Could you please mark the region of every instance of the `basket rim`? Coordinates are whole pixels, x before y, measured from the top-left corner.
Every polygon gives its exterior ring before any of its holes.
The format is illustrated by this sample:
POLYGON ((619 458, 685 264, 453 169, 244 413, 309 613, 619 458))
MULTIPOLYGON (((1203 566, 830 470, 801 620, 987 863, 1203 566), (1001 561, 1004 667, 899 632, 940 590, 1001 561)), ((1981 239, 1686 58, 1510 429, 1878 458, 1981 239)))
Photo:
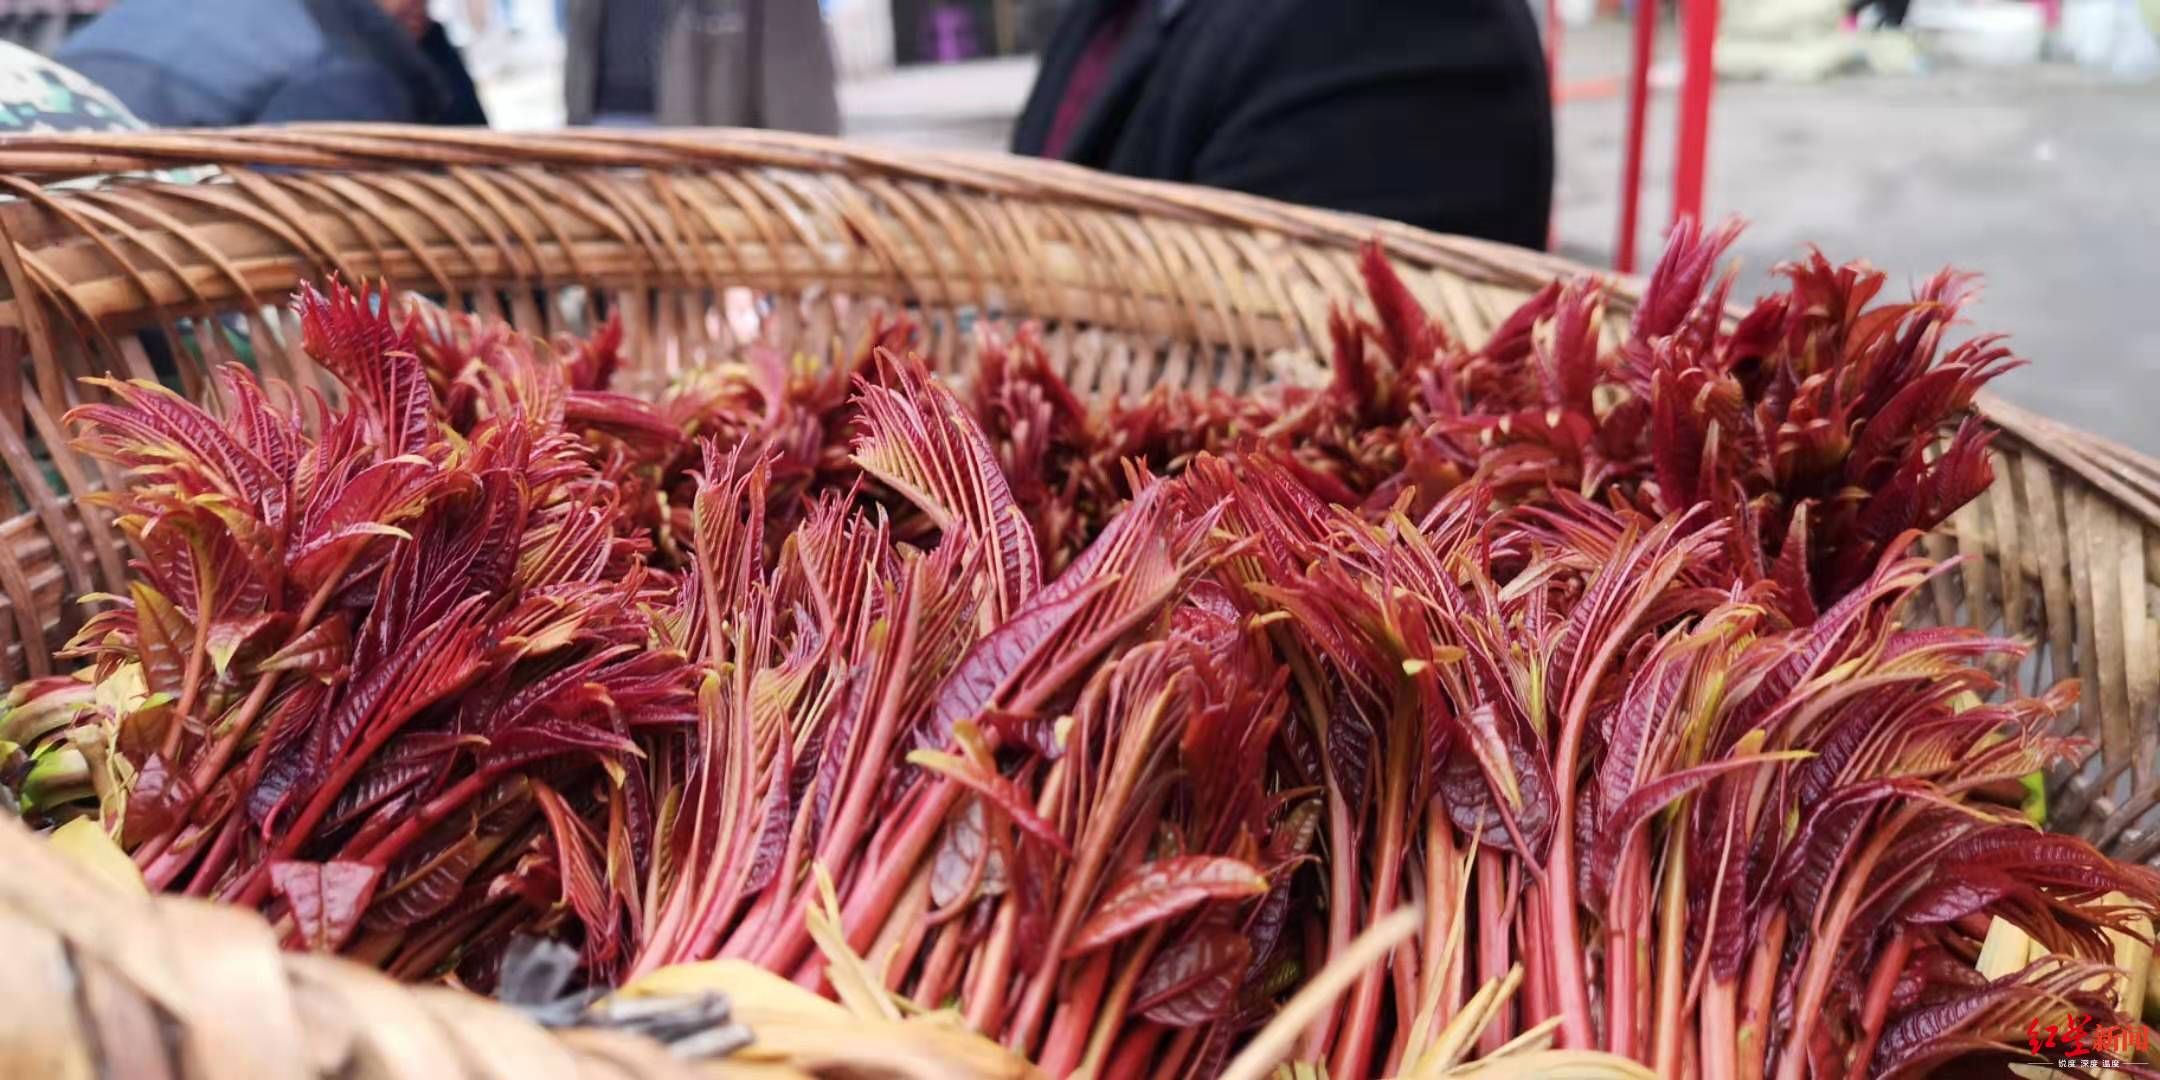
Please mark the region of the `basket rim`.
MULTIPOLYGON (((1377 238, 1391 254, 1483 280, 1520 285, 1586 270, 1562 257, 1483 239, 1437 233, 1388 219, 1302 206, 1254 195, 1182 183, 1120 176, 1074 164, 992 151, 899 149, 850 142, 839 138, 739 128, 582 129, 534 132, 369 123, 312 123, 217 129, 162 129, 147 131, 24 133, 0 135, 0 177, 14 178, 15 192, 115 174, 199 167, 375 172, 467 168, 683 169, 764 167, 934 183, 946 188, 1279 233, 1289 239, 1346 246, 1377 238)), ((1627 298, 1640 292, 1640 278, 1606 274, 1627 298)))

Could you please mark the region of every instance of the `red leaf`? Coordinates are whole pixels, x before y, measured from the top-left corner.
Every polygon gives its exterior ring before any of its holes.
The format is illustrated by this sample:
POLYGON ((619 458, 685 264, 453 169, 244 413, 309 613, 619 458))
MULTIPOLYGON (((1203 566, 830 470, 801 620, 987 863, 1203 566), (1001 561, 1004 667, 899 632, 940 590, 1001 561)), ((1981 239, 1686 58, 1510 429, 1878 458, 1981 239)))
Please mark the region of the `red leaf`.
POLYGON ((766 795, 752 861, 744 888, 750 894, 761 893, 777 878, 795 814, 789 798, 789 780, 790 766, 786 741, 782 739, 782 745, 776 754, 765 781, 766 795))
POLYGON ((1689 656, 1679 648, 1666 646, 1638 671, 1628 688, 1604 733, 1607 749, 1598 770, 1598 801, 1607 817, 1658 763, 1649 756, 1672 718, 1690 671, 1689 656))
POLYGON ((596 856, 600 844, 588 826, 560 795, 544 784, 535 783, 532 789, 546 817, 561 875, 562 900, 570 906, 587 930, 586 955, 598 962, 612 956, 618 933, 616 893, 607 882, 596 856))
POLYGON ((1809 542, 1808 519, 1810 503, 1803 502, 1794 508, 1789 528, 1774 564, 1768 569, 1769 577, 1783 589, 1794 622, 1803 624, 1814 621, 1818 614, 1814 599, 1814 587, 1809 568, 1809 559, 1812 553, 1809 542))
POLYGON ((987 614, 996 623, 1012 617, 1042 586, 1038 545, 981 430, 946 386, 933 381, 919 358, 896 362, 896 388, 864 384, 856 397, 863 430, 855 441, 854 461, 928 514, 941 531, 963 531, 985 547, 993 564, 987 614))
POLYGON ((1594 416, 1593 394, 1602 372, 1598 354, 1599 338, 1603 320, 1602 284, 1593 279, 1579 279, 1569 283, 1559 297, 1553 325, 1553 338, 1549 346, 1540 343, 1536 353, 1544 370, 1545 392, 1544 404, 1552 408, 1566 410, 1586 420, 1594 416))
POLYGON ((543 719, 491 736, 487 747, 478 756, 491 767, 499 768, 577 752, 587 752, 602 757, 628 756, 637 753, 637 745, 626 736, 592 723, 543 719))
POLYGON ((1793 760, 1804 755, 1796 752, 1745 755, 1683 769, 1658 777, 1631 792, 1625 801, 1610 810, 1595 850, 1594 878, 1602 887, 1610 882, 1628 834, 1654 814, 1682 796, 1727 773, 1793 760))
POLYGON ((1064 954, 1070 959, 1112 944, 1140 930, 1186 913, 1212 900, 1242 900, 1264 895, 1270 888, 1266 877, 1244 860, 1218 856, 1179 856, 1145 863, 1133 869, 1111 889, 1079 931, 1064 954))
POLYGON ((1024 713, 1083 673, 1098 655, 1169 601, 1197 564, 1211 515, 1173 525, 1174 496, 1165 494, 1173 485, 1158 483, 1147 486, 1063 572, 1008 621, 975 643, 937 692, 926 734, 930 746, 948 745, 953 724, 995 706, 1024 713))
POLYGON ((329 569, 354 546, 384 535, 404 535, 396 526, 418 514, 445 481, 442 471, 423 461, 400 459, 372 465, 333 489, 335 495, 319 496, 306 512, 289 559, 292 576, 305 587, 319 583, 329 569))
POLYGON ((1730 220, 1713 231, 1705 232, 1696 220, 1685 219, 1675 224, 1665 249, 1644 291, 1644 302, 1637 310, 1629 332, 1638 342, 1663 337, 1679 328, 1714 272, 1719 259, 1737 237, 1740 223, 1730 220))
POLYGON ((940 688, 932 712, 931 740, 937 745, 948 745, 953 723, 972 718, 991 706, 1017 673, 1094 597, 1095 587, 1054 595, 1046 591, 1032 604, 972 646, 940 688))
POLYGON ((1229 926, 1209 925, 1159 951, 1136 983, 1133 1010, 1153 1021, 1171 1027, 1197 1027, 1221 1018, 1233 1003, 1251 959, 1251 947, 1244 935, 1229 926))
POLYGON ((247 506, 281 507, 284 487, 282 477, 255 453, 237 441, 200 407, 157 383, 90 380, 111 392, 119 403, 87 405, 68 412, 66 421, 90 428, 83 439, 85 448, 136 468, 156 473, 173 468, 190 468, 224 494, 247 506))
POLYGON ((322 620, 257 665, 256 670, 263 672, 292 670, 305 673, 327 682, 349 662, 351 650, 349 623, 343 612, 337 612, 322 620))
POLYGON ((457 838, 439 852, 406 872, 402 878, 381 892, 368 907, 363 923, 369 930, 403 930, 419 925, 446 910, 460 895, 468 879, 489 849, 477 835, 467 834, 457 838))
POLYGON ((1520 735, 1503 729, 1487 706, 1472 711, 1460 727, 1466 736, 1452 748, 1438 779, 1438 791, 1453 823, 1487 845, 1542 859, 1554 822, 1554 794, 1552 771, 1547 760, 1524 743, 1520 735), (1506 798, 1507 787, 1514 787, 1515 799, 1506 798))
POLYGON ((185 650, 192 644, 193 629, 162 593, 139 581, 131 584, 136 616, 136 631, 146 688, 151 692, 180 697, 187 662, 185 650))
POLYGON ((417 452, 428 444, 438 421, 433 394, 415 346, 414 322, 393 323, 387 289, 377 288, 356 294, 334 280, 328 296, 305 284, 294 301, 301 319, 303 348, 340 380, 372 419, 386 457, 417 452))
POLYGON ((1376 239, 1361 246, 1360 270, 1379 319, 1383 346, 1396 367, 1403 368, 1426 361, 1444 338, 1440 329, 1430 321, 1422 307, 1388 262, 1385 251, 1376 239))
POLYGON ((1035 812, 1026 794, 1009 778, 990 772, 966 757, 925 750, 915 750, 908 755, 908 761, 959 783, 987 799, 1016 824, 1061 853, 1070 854, 1070 846, 1056 827, 1035 812))
POLYGON ((980 800, 970 798, 949 822, 933 860, 930 887, 933 902, 940 908, 948 908, 977 896, 998 895, 1006 892, 1007 872, 1003 856, 986 836, 987 815, 980 800))
POLYGON ((284 638, 290 627, 291 615, 282 611, 271 611, 240 619, 220 619, 212 624, 207 635, 206 644, 215 671, 224 676, 235 663, 245 664, 284 638))
POLYGON ((671 443, 684 441, 684 434, 677 425, 659 414, 652 404, 644 400, 620 394, 586 390, 572 390, 565 399, 565 426, 603 428, 620 434, 652 438, 671 443))
POLYGON ((339 861, 327 863, 281 860, 270 863, 269 871, 272 888, 287 901, 297 929, 306 948, 319 952, 334 952, 342 948, 358 926, 381 875, 380 868, 362 863, 339 861))
MULTIPOLYGON (((187 781, 172 766, 162 753, 153 753, 140 764, 128 793, 120 840, 124 846, 131 849, 155 836, 162 835, 177 823, 177 811, 187 799, 187 781)), ((169 722, 180 722, 178 717, 169 722)))

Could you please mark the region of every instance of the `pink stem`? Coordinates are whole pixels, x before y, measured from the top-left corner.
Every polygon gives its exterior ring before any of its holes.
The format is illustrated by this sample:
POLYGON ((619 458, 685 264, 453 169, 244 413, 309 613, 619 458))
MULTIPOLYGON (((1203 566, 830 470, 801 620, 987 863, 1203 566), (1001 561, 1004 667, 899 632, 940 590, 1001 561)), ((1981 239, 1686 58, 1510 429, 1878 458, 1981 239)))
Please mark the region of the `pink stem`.
POLYGON ((168 765, 177 770, 179 766, 177 756, 181 741, 199 695, 204 666, 207 661, 207 638, 210 622, 207 612, 202 612, 196 621, 193 646, 184 671, 182 692, 170 725, 165 734, 162 751, 168 765))
MULTIPOLYGON (((1347 949, 1354 932, 1358 912, 1357 859, 1351 840, 1351 825, 1348 808, 1330 771, 1327 793, 1331 879, 1327 955, 1334 956, 1347 949)), ((1304 1060, 1318 1060, 1324 1057, 1341 1016, 1341 1008, 1329 1008, 1305 1035, 1299 1055, 1304 1060)))
POLYGON ((1166 933, 1166 924, 1157 923, 1143 938, 1126 960, 1112 985, 1107 998, 1094 1015, 1086 1053, 1080 1064, 1079 1074, 1091 1076, 1099 1074, 1104 1061, 1111 1051, 1113 1038, 1124 1027, 1138 979, 1149 967, 1166 933))
POLYGON ((1007 904, 998 911, 988 943, 979 954, 980 969, 964 1004, 965 1014, 969 1027, 993 1039, 999 1038, 1004 1018, 1017 924, 1018 908, 1007 904))
MULTIPOLYGON (((1381 833, 1377 851, 1377 879, 1369 901, 1368 923, 1382 919, 1395 905, 1400 882, 1409 778, 1405 774, 1411 759, 1409 754, 1396 753, 1391 756, 1381 809, 1381 833)), ((1342 1039, 1336 1042, 1336 1056, 1329 1073, 1335 1076, 1364 1076, 1369 1071, 1378 1029, 1382 990, 1394 965, 1392 956, 1370 969, 1357 982, 1342 1039)), ((1338 853, 1338 861, 1356 863, 1353 852, 1338 853)), ((1400 1014, 1407 1015, 1412 1007, 1407 1002, 1397 1007, 1400 1014)))
POLYGON ((1892 991, 1904 969, 1912 948, 1912 935, 1901 929, 1894 933, 1890 944, 1878 961, 1864 1000, 1862 1016, 1862 1034, 1855 1047, 1847 1075, 1849 1080, 1864 1080, 1868 1076, 1872 1058, 1882 1033, 1892 991))
POLYGON ((1773 1021, 1773 1007, 1778 977, 1783 968, 1784 948, 1789 924, 1787 911, 1780 905, 1773 911, 1761 941, 1755 949, 1746 985, 1740 1034, 1738 1073, 1740 1080, 1762 1080, 1767 1070, 1770 1025, 1773 1021))
MULTIPOLYGON (((1493 932, 1477 934, 1479 985, 1483 985, 1503 979, 1511 966, 1511 954, 1506 928, 1514 921, 1507 917, 1503 860, 1498 853, 1489 848, 1481 848, 1477 855, 1478 919, 1476 924, 1492 928, 1493 932)), ((1499 1049, 1511 1036, 1513 1025, 1510 1019, 1515 1007, 1510 1003, 1497 1007, 1493 1020, 1479 1036, 1478 1045, 1480 1054, 1488 1054, 1499 1049)))
MULTIPOLYGON (((843 909, 843 922, 851 945, 858 947, 873 938, 913 875, 913 871, 944 822, 961 789, 956 783, 939 779, 901 825, 893 845, 868 881, 850 892, 843 909)), ((802 964, 810 949, 804 904, 795 904, 777 934, 758 955, 755 962, 771 971, 790 971, 802 964)))
POLYGON ((1526 1030, 1557 1014, 1553 973, 1556 952, 1565 951, 1561 944, 1553 939, 1545 922, 1545 908, 1539 904, 1531 903, 1523 906, 1517 923, 1521 928, 1524 971, 1520 1028, 1526 1030))
MULTIPOLYGON (((1632 639, 1623 631, 1636 625, 1662 590, 1662 586, 1642 588, 1586 665, 1580 666, 1569 690, 1567 710, 1558 733, 1558 750, 1553 776, 1555 785, 1553 838, 1544 887, 1553 976, 1562 1020, 1559 1043, 1564 1048, 1593 1049, 1596 1039, 1580 930, 1576 892, 1575 811, 1580 751, 1595 690, 1623 643, 1632 639)), ((1668 581, 1668 577, 1653 571, 1654 581, 1668 581)))
POLYGON ((1166 1053, 1162 1056, 1152 1076, 1157 1080, 1170 1080, 1180 1075, 1201 1033, 1200 1028, 1185 1028, 1178 1031, 1166 1053))
POLYGON ((243 814, 231 811, 227 816, 209 853, 190 881, 185 895, 200 897, 207 896, 236 852, 240 835, 243 830, 243 814))
MULTIPOLYGON (((1660 892, 1656 1016, 1652 1024, 1655 1043, 1654 1070, 1658 1076, 1671 1076, 1682 1071, 1681 1011, 1688 974, 1684 958, 1686 902, 1685 890, 1687 855, 1685 826, 1677 825, 1668 833, 1660 892)), ((1687 821, 1686 812, 1675 815, 1675 822, 1687 821)))
MULTIPOLYGON (((1706 984, 1699 1007, 1699 1029, 1701 1048, 1701 1066, 1707 1076, 1724 1077, 1735 1076, 1738 1071, 1738 1043, 1736 1019, 1736 983, 1712 976, 1706 984)), ((1799 1047, 1792 1048, 1795 1058, 1805 1058, 1799 1047)))
POLYGON ((1620 874, 1616 875, 1606 928, 1607 1040, 1611 1052, 1632 1059, 1640 1059, 1638 1006, 1641 948, 1649 940, 1647 922, 1648 905, 1644 893, 1649 873, 1647 849, 1638 831, 1626 839, 1620 874))
POLYGON ((1163 1031, 1160 1026, 1152 1023, 1141 1023, 1124 1035, 1104 1071, 1104 1080, 1137 1080, 1145 1076, 1150 1059, 1163 1031))
POLYGON ((1067 999, 1058 1009, 1037 1060, 1040 1068, 1049 1076, 1064 1076, 1070 1074, 1081 1060, 1096 1011, 1108 986, 1111 957, 1116 950, 1104 947, 1089 958, 1070 990, 1067 999))
POLYGON ((1785 1041, 1778 1074, 1781 1080, 1802 1080, 1817 1020, 1840 954, 1845 931, 1868 879, 1885 851, 1904 832, 1904 826, 1917 811, 1908 808, 1876 831, 1872 839, 1851 863, 1831 913, 1808 936, 1814 942, 1796 999, 1792 1033, 1785 1041))
POLYGON ((933 945, 916 988, 916 1000, 930 1007, 940 1007, 956 982, 962 935, 960 926, 948 926, 940 929, 937 942, 933 945))

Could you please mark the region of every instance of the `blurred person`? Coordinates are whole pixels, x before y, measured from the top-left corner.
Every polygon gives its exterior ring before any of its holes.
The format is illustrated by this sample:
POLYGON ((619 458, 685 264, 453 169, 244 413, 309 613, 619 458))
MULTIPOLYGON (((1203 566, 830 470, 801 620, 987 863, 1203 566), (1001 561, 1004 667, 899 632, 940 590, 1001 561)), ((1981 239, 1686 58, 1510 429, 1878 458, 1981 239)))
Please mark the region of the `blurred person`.
POLYGON ((0 133, 38 133, 141 130, 147 126, 111 93, 75 71, 19 45, 0 40, 0 133))
POLYGON ((757 127, 820 134, 839 132, 835 61, 817 0, 568 0, 566 14, 565 104, 571 124, 757 127))
POLYGON ((1056 158, 1136 177, 1197 183, 1537 248, 1547 243, 1553 179, 1553 132, 1548 78, 1538 32, 1525 0, 1071 0, 1044 47, 1039 75, 1014 132, 1014 152, 1056 158))
POLYGON ((107 11, 67 40, 55 57, 110 90, 144 120, 157 126, 213 126, 302 121, 370 121, 483 126, 487 121, 471 77, 444 30, 429 18, 426 0, 117 0, 107 11))
MULTIPOLYGON (((141 131, 149 127, 112 93, 62 64, 16 44, 0 40, 0 134, 38 134, 141 131)), ((191 182, 204 179, 216 170, 205 168, 182 168, 127 174, 172 182, 191 182)), ((104 178, 92 176, 44 187, 93 187, 104 178)))

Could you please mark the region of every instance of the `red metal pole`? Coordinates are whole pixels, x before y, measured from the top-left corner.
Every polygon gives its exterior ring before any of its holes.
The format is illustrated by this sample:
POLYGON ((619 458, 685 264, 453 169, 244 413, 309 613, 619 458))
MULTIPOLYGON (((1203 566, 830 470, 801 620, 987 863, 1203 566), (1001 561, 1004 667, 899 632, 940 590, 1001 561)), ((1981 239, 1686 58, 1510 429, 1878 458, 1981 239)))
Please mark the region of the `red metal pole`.
POLYGON ((1702 213, 1710 109, 1714 82, 1714 48, 1718 15, 1718 0, 1684 0, 1684 61, 1678 122, 1674 185, 1673 221, 1691 217, 1700 220, 1702 213))
POLYGON ((1656 0, 1634 0, 1635 5, 1631 62, 1628 87, 1627 110, 1615 268, 1623 274, 1634 271, 1640 204, 1648 89, 1648 73, 1652 60, 1655 34, 1656 0))
MULTIPOLYGON (((1545 0, 1546 20, 1545 57, 1548 69, 1548 101, 1557 121, 1557 110, 1562 98, 1560 62, 1563 31, 1559 0, 1545 0)), ((1549 214, 1546 250, 1556 250, 1558 245, 1557 214, 1549 214)))
POLYGON ((1545 57, 1548 68, 1548 77, 1552 93, 1557 97, 1561 81, 1560 60, 1564 29, 1558 0, 1545 0, 1546 21, 1545 57))

